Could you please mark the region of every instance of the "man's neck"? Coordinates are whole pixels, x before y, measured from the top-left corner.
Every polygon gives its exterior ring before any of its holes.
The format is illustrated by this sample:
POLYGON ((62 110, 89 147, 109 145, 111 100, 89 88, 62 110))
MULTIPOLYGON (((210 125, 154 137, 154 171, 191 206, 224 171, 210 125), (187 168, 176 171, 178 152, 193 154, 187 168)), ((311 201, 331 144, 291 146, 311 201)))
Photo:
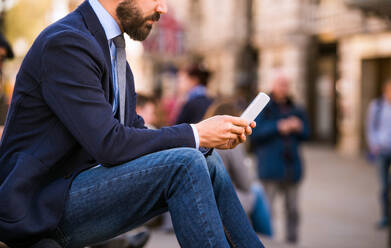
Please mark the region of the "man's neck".
POLYGON ((119 1, 111 0, 98 0, 101 4, 111 16, 112 16, 119 26, 121 30, 122 32, 123 30, 123 29, 121 24, 116 14, 116 10, 118 2, 119 1))

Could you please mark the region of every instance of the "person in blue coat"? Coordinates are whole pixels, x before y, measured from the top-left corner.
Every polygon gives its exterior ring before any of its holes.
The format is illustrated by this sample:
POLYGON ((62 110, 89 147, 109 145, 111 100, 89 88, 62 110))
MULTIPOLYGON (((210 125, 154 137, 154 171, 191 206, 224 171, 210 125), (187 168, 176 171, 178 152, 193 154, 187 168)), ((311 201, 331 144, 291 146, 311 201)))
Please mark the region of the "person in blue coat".
POLYGON ((258 175, 263 184, 272 209, 274 199, 277 193, 282 193, 285 198, 285 206, 287 213, 287 225, 286 238, 289 243, 296 243, 298 239, 299 214, 297 205, 298 197, 298 187, 303 175, 303 166, 299 151, 300 143, 309 138, 309 126, 305 111, 296 105, 290 96, 290 84, 287 78, 280 74, 273 82, 270 102, 263 112, 256 120, 257 126, 251 139, 253 149, 258 159, 258 175))

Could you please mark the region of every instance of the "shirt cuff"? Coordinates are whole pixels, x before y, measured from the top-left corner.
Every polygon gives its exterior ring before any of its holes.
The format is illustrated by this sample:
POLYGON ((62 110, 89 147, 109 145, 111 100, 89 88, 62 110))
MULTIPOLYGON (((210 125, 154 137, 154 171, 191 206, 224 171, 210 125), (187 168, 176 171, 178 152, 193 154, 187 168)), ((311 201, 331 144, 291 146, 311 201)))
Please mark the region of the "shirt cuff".
POLYGON ((199 145, 200 141, 199 140, 199 136, 198 131, 194 124, 190 124, 193 130, 193 132, 195 140, 196 147, 197 151, 199 149, 199 145))

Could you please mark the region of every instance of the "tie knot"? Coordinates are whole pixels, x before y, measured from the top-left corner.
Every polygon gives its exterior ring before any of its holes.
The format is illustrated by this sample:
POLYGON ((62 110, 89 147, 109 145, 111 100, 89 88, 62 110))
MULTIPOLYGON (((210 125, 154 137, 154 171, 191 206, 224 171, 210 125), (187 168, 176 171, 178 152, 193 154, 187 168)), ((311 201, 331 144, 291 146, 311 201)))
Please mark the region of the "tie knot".
POLYGON ((125 48, 125 40, 123 35, 120 35, 114 38, 113 39, 114 43, 117 48, 125 48))

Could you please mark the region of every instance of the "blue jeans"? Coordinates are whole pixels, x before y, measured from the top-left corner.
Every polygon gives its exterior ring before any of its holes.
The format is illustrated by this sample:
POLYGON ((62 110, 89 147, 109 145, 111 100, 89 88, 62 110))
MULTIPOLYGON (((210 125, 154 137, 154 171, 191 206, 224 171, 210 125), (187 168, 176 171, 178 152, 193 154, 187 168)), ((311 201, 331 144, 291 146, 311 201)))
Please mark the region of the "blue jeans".
POLYGON ((388 221, 389 213, 388 214, 389 206, 389 201, 388 197, 389 193, 389 183, 390 183, 389 179, 391 160, 391 155, 379 155, 378 160, 378 171, 380 182, 381 191, 381 195, 380 200, 381 198, 382 216, 382 221, 388 221))
POLYGON ((109 169, 101 166, 87 170, 76 177, 71 187, 65 209, 64 215, 58 227, 56 238, 64 247, 80 247, 107 240, 143 224, 153 217, 161 214, 168 210, 171 214, 176 235, 181 247, 197 248, 218 247, 244 247, 253 248, 264 247, 251 227, 247 217, 243 210, 221 159, 215 152, 206 159, 200 151, 189 148, 179 148, 150 154, 124 164, 109 169))

